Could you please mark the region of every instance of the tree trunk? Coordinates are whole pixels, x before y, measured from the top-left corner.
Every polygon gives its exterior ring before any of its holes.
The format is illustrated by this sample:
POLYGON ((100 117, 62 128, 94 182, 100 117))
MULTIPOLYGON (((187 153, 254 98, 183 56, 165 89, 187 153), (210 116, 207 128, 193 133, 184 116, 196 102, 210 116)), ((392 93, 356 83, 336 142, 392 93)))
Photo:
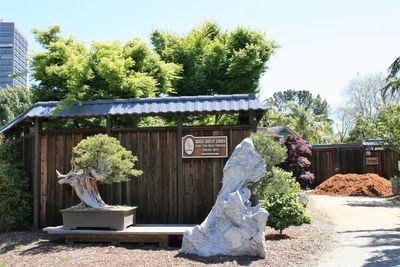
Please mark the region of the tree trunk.
POLYGON ((62 184, 67 183, 73 187, 77 195, 86 206, 91 207, 97 209, 101 209, 107 204, 102 200, 97 188, 97 180, 85 172, 76 173, 71 171, 66 175, 61 175, 58 171, 57 174, 60 179, 57 183, 62 184))

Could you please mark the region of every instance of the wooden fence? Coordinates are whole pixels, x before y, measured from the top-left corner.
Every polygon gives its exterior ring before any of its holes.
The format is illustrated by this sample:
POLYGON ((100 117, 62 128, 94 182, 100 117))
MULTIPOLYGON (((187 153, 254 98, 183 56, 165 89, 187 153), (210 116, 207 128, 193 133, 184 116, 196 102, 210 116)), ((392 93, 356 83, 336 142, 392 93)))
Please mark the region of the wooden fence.
MULTIPOLYGON (((138 156, 137 167, 145 172, 139 177, 132 177, 129 181, 110 185, 99 185, 99 192, 107 204, 137 206, 137 223, 201 223, 209 212, 222 185, 223 168, 228 158, 217 158, 183 159, 182 174, 183 183, 179 186, 178 141, 176 127, 164 127, 162 128, 144 128, 112 129, 110 134, 119 139, 122 145, 138 156)), ((72 148, 84 138, 99 133, 105 133, 105 130, 45 130, 40 132, 39 162, 40 180, 40 227, 60 225, 62 222, 59 210, 80 203, 70 185, 59 185, 55 172, 56 169, 63 173, 70 171, 70 160, 72 156, 72 148)), ((336 173, 363 173, 372 172, 388 178, 399 174, 398 165, 400 154, 390 150, 379 150, 357 144, 339 145, 316 146, 312 148, 311 171, 316 176, 315 185, 318 185, 336 173), (367 165, 366 156, 377 158, 377 165, 367 165)), ((227 126, 183 127, 181 135, 208 136, 228 136, 228 151, 229 156, 240 141, 249 136, 251 131, 251 126, 227 126)), ((22 138, 19 148, 22 162, 28 177, 33 181, 34 165, 34 137, 31 133, 22 138)))
MULTIPOLYGON (((175 126, 170 128, 155 128, 113 129, 111 135, 119 139, 122 145, 139 157, 137 167, 144 172, 140 177, 132 177, 129 181, 110 185, 99 185, 99 190, 102 197, 107 204, 138 206, 137 223, 178 223, 179 210, 182 210, 183 223, 200 223, 208 214, 222 185, 223 167, 228 158, 183 159, 183 185, 181 191, 178 184, 177 133, 175 126), (183 199, 183 209, 179 208, 179 199, 183 199)), ((79 203, 78 199, 70 186, 58 184, 55 170, 65 173, 71 170, 70 161, 72 154, 72 148, 84 138, 105 131, 97 130, 59 130, 55 131, 42 131, 40 135, 40 227, 62 225, 60 210, 79 203)), ((228 150, 229 156, 239 142, 249 136, 251 128, 247 126, 210 126, 206 127, 183 127, 183 135, 190 134, 196 136, 213 136, 222 135, 228 137, 228 150)), ((23 143, 26 155, 33 155, 33 137, 26 137, 23 143)), ((26 173, 32 178, 33 169, 32 158, 24 158, 26 173)))
POLYGON ((365 173, 375 173, 388 179, 396 175, 399 175, 399 167, 398 162, 400 159, 400 154, 392 150, 380 148, 381 147, 369 147, 358 144, 345 144, 341 145, 334 145, 316 146, 312 148, 311 167, 311 172, 316 176, 315 184, 316 186, 323 182, 330 177, 338 173, 344 174, 347 173, 356 173, 360 174, 365 173), (366 160, 368 158, 377 158, 377 163, 373 165, 369 165, 366 160))

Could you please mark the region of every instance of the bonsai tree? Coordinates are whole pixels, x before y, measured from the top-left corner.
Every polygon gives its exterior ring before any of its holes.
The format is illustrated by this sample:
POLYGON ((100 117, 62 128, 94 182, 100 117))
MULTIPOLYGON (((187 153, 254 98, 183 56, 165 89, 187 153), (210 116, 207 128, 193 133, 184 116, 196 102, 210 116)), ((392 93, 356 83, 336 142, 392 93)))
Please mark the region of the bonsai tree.
POLYGON ((134 168, 137 157, 132 154, 132 152, 125 149, 116 138, 103 134, 99 134, 91 137, 88 137, 80 142, 73 150, 74 155, 71 161, 72 169, 68 174, 63 175, 56 171, 59 178, 59 184, 68 184, 72 186, 82 202, 77 206, 84 207, 90 207, 98 209, 106 207, 106 205, 100 196, 97 187, 97 182, 108 184, 125 181, 129 179, 129 175, 138 176, 143 172, 134 168))
POLYGON ((311 164, 307 157, 311 156, 312 153, 310 147, 304 139, 298 135, 289 135, 284 143, 287 149, 287 154, 288 156, 286 160, 283 164, 284 169, 292 172, 294 176, 303 188, 308 188, 311 184, 315 178, 313 174, 307 170, 311 164))

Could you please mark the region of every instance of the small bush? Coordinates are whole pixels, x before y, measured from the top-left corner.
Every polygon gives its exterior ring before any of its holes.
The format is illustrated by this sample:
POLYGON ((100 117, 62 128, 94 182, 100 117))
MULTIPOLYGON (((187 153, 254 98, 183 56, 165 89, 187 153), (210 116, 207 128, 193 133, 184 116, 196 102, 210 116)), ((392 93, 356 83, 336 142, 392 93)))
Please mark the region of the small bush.
POLYGON ((292 225, 297 226, 302 224, 311 222, 311 218, 307 215, 306 215, 304 207, 299 203, 298 198, 295 194, 283 194, 279 195, 273 195, 261 201, 263 207, 269 212, 269 216, 267 221, 267 225, 273 228, 278 231, 282 235, 284 229, 292 225))
POLYGON ((31 208, 30 204, 31 202, 31 194, 23 190, 28 186, 27 179, 24 179, 24 173, 13 163, 11 163, 8 157, 10 153, 10 143, 0 136, 0 231, 6 231, 21 226, 30 214, 31 208))
POLYGON ((279 143, 274 140, 270 137, 262 133, 252 133, 250 137, 254 144, 256 151, 261 155, 267 166, 267 170, 283 162, 287 157, 287 149, 279 143))
POLYGON ((261 180, 259 184, 254 193, 259 199, 263 198, 264 192, 266 188, 272 186, 272 187, 277 186, 279 182, 273 182, 275 175, 281 175, 277 178, 282 178, 283 173, 275 174, 272 173, 274 166, 280 164, 285 160, 287 156, 287 152, 286 148, 274 140, 270 137, 262 133, 252 133, 250 137, 252 140, 256 150, 262 157, 265 162, 267 167, 267 171, 265 175, 261 180))
POLYGON ((99 134, 82 140, 73 150, 76 166, 80 169, 87 171, 92 168, 100 170, 103 175, 102 183, 110 184, 111 183, 129 180, 128 175, 138 176, 142 174, 142 171, 135 169, 134 165, 138 158, 132 154, 132 152, 125 149, 116 138, 103 134, 99 134))
POLYGON ((267 172, 265 176, 257 189, 259 193, 257 194, 262 198, 260 199, 265 199, 275 195, 288 194, 293 194, 297 193, 301 191, 299 183, 295 179, 291 173, 284 170, 278 167, 273 167, 271 171, 267 172))
MULTIPOLYGON (((255 148, 261 155, 267 165, 267 171, 265 175, 262 179, 255 192, 258 198, 261 199, 261 204, 269 213, 267 225, 277 230, 282 234, 282 230, 292 225, 299 225, 310 222, 310 217, 306 215, 304 207, 300 204, 296 193, 301 192, 300 185, 291 172, 286 171, 276 166, 284 161, 288 156, 287 148, 278 143, 271 138, 261 133, 257 133, 251 135, 255 148)), ((296 150, 292 153, 308 152, 296 150)), ((301 163, 307 164, 307 162, 301 161, 301 163)), ((305 149, 303 146, 301 149, 305 149)), ((308 173, 303 174, 308 175, 308 173)))

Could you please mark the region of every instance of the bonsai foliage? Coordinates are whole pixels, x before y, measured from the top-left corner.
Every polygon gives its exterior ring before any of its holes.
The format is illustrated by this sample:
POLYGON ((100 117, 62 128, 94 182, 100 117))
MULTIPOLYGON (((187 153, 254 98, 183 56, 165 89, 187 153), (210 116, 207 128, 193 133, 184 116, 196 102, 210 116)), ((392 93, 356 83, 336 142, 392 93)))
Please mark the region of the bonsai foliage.
POLYGON ((305 223, 310 223, 311 219, 305 212, 304 207, 299 203, 298 198, 295 194, 281 194, 277 195, 273 195, 268 197, 262 201, 262 205, 269 212, 269 216, 267 221, 267 225, 279 231, 281 235, 284 229, 292 225, 296 226, 305 223))
POLYGON ((0 136, 0 231, 8 230, 22 225, 24 221, 30 214, 31 209, 30 204, 31 197, 29 193, 24 190, 28 184, 21 169, 12 162, 13 157, 11 157, 12 153, 12 144, 2 136, 0 136))
POLYGON ((306 170, 310 167, 311 163, 307 158, 307 157, 311 156, 312 153, 310 148, 303 138, 297 135, 289 135, 285 141, 285 145, 287 149, 287 158, 283 165, 285 170, 291 171, 303 188, 306 188, 310 186, 312 182, 315 178, 313 174, 306 170))
POLYGON ((138 176, 142 174, 142 171, 135 169, 134 165, 138 158, 132 154, 132 152, 125 149, 116 138, 103 134, 99 134, 82 140, 73 150, 75 163, 77 168, 83 170, 84 172, 88 172, 93 169, 102 176, 101 182, 108 184, 118 182, 125 181, 129 179, 128 175, 138 176))

